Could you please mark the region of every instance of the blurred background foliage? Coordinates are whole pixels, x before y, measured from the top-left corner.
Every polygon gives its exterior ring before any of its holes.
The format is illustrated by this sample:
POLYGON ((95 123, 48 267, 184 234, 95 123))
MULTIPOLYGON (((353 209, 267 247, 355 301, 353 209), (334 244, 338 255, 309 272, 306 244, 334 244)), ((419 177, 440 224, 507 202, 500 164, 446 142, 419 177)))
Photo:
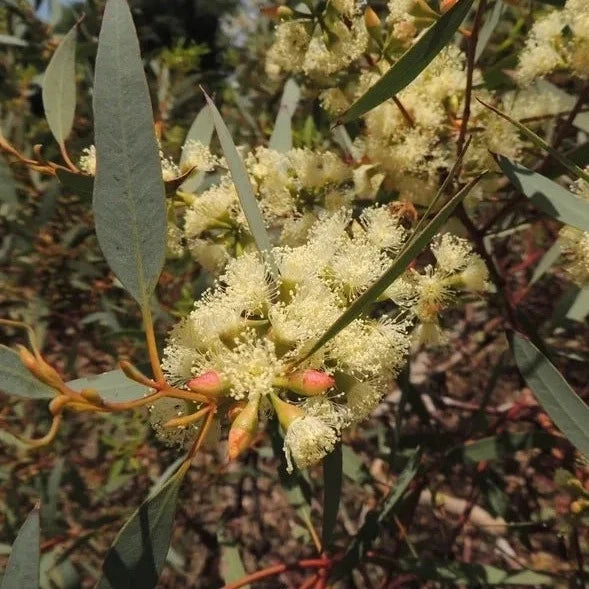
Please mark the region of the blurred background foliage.
MULTIPOLYGON (((347 538, 358 532, 358 523, 391 489, 417 439, 428 452, 429 480, 418 481, 464 499, 458 504, 405 503, 394 508, 394 520, 382 531, 381 546, 392 547, 399 567, 407 569, 407 587, 479 585, 459 570, 440 582, 440 570, 415 577, 413 543, 427 546, 427 558, 465 558, 533 570, 570 571, 580 543, 569 507, 578 496, 566 485, 577 467, 570 449, 538 425, 538 410, 525 391, 516 399, 511 393, 521 388, 518 374, 502 353, 503 341, 480 350, 480 343, 490 342, 497 309, 488 314, 473 302, 456 316, 456 330, 450 341, 455 353, 433 352, 419 358, 432 374, 400 379, 407 424, 400 439, 394 427, 402 417, 385 404, 371 421, 353 431, 345 440, 342 516, 336 533, 347 538), (481 523, 465 525, 463 514, 477 503, 489 517, 512 521, 508 542, 481 523), (401 532, 416 512, 417 530, 410 540, 401 532), (514 434, 510 425, 516 418, 530 429, 514 434), (525 563, 516 562, 512 544, 528 556, 525 563), (487 441, 473 448, 465 442, 476 434, 487 441), (493 412, 502 403, 511 403, 513 414, 493 412)), ((145 355, 139 312, 108 269, 95 239, 89 196, 63 188, 58 182, 0 156, 0 316, 33 324, 47 358, 69 379, 113 369, 117 360, 131 359, 141 366, 145 355)), ((42 589, 92 587, 108 545, 130 512, 178 455, 155 440, 142 411, 131 418, 127 415, 68 419, 53 447, 30 454, 0 428, 0 559, 4 559, 20 525, 37 498, 42 497, 42 589)), ((267 78, 262 57, 270 44, 271 21, 260 10, 264 3, 253 0, 133 0, 131 4, 143 54, 162 148, 166 154, 177 157, 191 122, 204 103, 199 84, 216 97, 237 144, 264 144, 271 134, 283 83, 267 78)), ((275 459, 269 449, 261 447, 235 468, 223 470, 210 454, 200 454, 182 490, 174 537, 161 587, 217 587, 243 563, 249 572, 280 557, 314 554, 303 514, 317 512, 317 504, 293 493, 287 499, 279 488, 275 459)), ((78 94, 74 130, 68 143, 70 153, 78 155, 93 142, 91 108, 93 65, 104 1, 28 3, 24 0, 0 0, 0 129, 4 137, 27 157, 37 149, 50 161, 61 158, 43 115, 40 79, 61 36, 80 18, 76 69, 78 94)), ((157 290, 154 315, 161 338, 211 281, 188 256, 168 261, 157 290)), ((510 85, 507 69, 528 26, 525 6, 516 9, 498 25, 485 58, 490 85, 510 85)), ((329 135, 329 122, 309 90, 293 118, 294 146, 322 147, 329 135)), ((50 420, 44 407, 2 396, 0 419, 9 428, 25 422, 25 435, 45 430, 50 420)), ((542 290, 524 304, 533 317, 550 315, 561 288, 545 276, 542 290)), ((349 587, 372 587, 373 565, 367 563, 351 578, 349 587)), ((568 322, 561 337, 581 341, 587 331, 581 322, 568 322)), ((571 356, 568 376, 574 385, 587 381, 581 364, 571 356)), ((25 342, 21 332, 2 327, 4 343, 25 342)), ((582 587, 587 577, 571 579, 569 587, 582 587)), ((531 586, 533 576, 511 586, 531 586)), ((582 343, 571 355, 587 353, 582 343)), ((321 481, 309 481, 320 492, 321 481)), ((515 243, 522 251, 530 244, 515 243)), ((278 587, 272 579, 264 587, 278 587)))

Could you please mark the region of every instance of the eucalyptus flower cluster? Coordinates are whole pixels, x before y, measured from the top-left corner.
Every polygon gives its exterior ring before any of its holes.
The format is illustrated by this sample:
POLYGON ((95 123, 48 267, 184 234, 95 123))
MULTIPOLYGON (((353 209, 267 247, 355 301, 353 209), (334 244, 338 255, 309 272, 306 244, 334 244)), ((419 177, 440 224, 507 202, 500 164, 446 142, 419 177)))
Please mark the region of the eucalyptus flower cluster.
POLYGON ((517 72, 517 80, 524 86, 537 78, 559 70, 569 71, 581 78, 586 79, 589 75, 589 4, 584 0, 568 0, 563 8, 551 8, 546 10, 544 15, 535 21, 527 37, 524 49, 520 56, 517 72))
MULTIPOLYGON (((337 118, 382 77, 401 56, 440 15, 422 0, 391 0, 379 16, 365 2, 349 0, 341 3, 330 3, 323 13, 308 15, 289 15, 276 26, 274 43, 267 55, 266 69, 272 74, 300 72, 306 76, 309 88, 317 88, 322 105, 331 118, 337 118), (355 40, 349 44, 356 50, 342 57, 337 40, 340 28, 355 40), (314 48, 319 44, 330 58, 319 58, 314 48), (362 16, 366 34, 357 34, 362 16)), ((363 116, 364 126, 354 140, 355 155, 364 173, 378 181, 378 186, 388 193, 397 193, 401 199, 428 205, 439 187, 440 171, 450 169, 456 157, 456 142, 461 131, 466 95, 466 53, 456 45, 450 45, 438 54, 432 63, 407 87, 363 116)), ((524 160, 527 144, 513 125, 495 115, 477 101, 471 100, 468 134, 473 138, 461 171, 466 179, 486 169, 497 169, 490 152, 499 151, 513 160, 524 160)), ((525 120, 542 135, 550 117, 568 109, 563 96, 547 85, 526 84, 522 89, 505 91, 477 90, 475 96, 495 105, 516 120, 525 120)), ((496 190, 495 179, 487 179, 472 193, 479 198, 496 190)), ((579 30, 586 7, 581 11, 569 0, 567 14, 575 13, 575 30, 579 30)), ((475 67, 473 85, 478 89, 483 83, 482 71, 475 67)))
MULTIPOLYGON (((169 380, 197 392, 216 396, 220 422, 228 427, 228 454, 232 460, 250 446, 269 415, 275 413, 285 433, 284 449, 290 469, 310 467, 333 449, 344 428, 366 418, 392 386, 394 379, 406 361, 413 335, 425 342, 424 331, 439 329, 439 314, 465 292, 483 292, 487 287, 485 265, 464 240, 450 235, 439 236, 432 250, 436 263, 409 270, 389 287, 377 303, 313 353, 311 346, 357 298, 387 269, 392 259, 412 235, 402 216, 389 207, 371 206, 354 220, 351 209, 341 208, 335 213, 324 212, 310 228, 304 244, 295 246, 282 245, 272 248, 272 262, 251 251, 231 259, 215 284, 194 306, 192 312, 171 331, 162 364, 169 380)), ((176 432, 170 432, 172 442, 178 441, 176 432)))

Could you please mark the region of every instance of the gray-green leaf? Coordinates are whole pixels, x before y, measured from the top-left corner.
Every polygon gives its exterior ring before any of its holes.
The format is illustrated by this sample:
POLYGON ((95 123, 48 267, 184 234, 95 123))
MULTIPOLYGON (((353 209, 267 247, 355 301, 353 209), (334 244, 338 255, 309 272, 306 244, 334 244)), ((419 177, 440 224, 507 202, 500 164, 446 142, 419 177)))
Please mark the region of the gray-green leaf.
POLYGON ((40 538, 39 507, 37 506, 30 513, 21 528, 13 544, 6 570, 2 579, 1 589, 19 589, 36 588, 39 584, 40 538))
POLYGON ((77 24, 66 34, 54 53, 48 65, 43 78, 42 89, 42 96, 45 113, 50 129, 57 142, 62 146, 73 128, 76 101, 75 70, 75 60, 77 33, 77 24))
POLYGON ((251 233, 258 249, 267 262, 274 277, 278 277, 278 271, 271 252, 272 248, 263 217, 256 198, 245 166, 235 146, 229 131, 218 110, 209 96, 205 93, 206 98, 223 152, 225 156, 237 193, 251 233))
POLYGON ((87 377, 74 380, 67 383, 73 390, 78 391, 89 388, 97 390, 101 397, 108 402, 123 402, 130 401, 141 398, 150 390, 145 386, 127 378, 121 370, 114 370, 101 374, 87 377))
POLYGON ((166 242, 166 215, 164 187, 148 88, 140 55, 137 37, 129 8, 125 0, 108 0, 100 33, 95 76, 94 99, 95 137, 97 161, 93 204, 98 241, 109 265, 126 289, 141 306, 145 308, 158 280, 164 261, 166 242))
POLYGON ((398 93, 414 80, 429 64, 451 40, 468 13, 474 0, 459 0, 453 7, 436 21, 426 32, 390 69, 345 112, 338 118, 337 123, 341 124, 356 119, 398 93))
MULTIPOLYGON (((190 140, 209 146, 214 129, 214 123, 208 106, 204 106, 198 113, 189 129, 185 139, 184 145, 190 140)), ((195 192, 201 184, 205 174, 204 172, 199 172, 189 177, 181 186, 181 189, 188 192, 195 192)), ((180 162, 181 167, 185 160, 185 154, 183 150, 180 162)))
POLYGON ((8 394, 35 399, 47 399, 52 398, 56 395, 56 391, 34 377, 30 371, 22 364, 19 354, 6 346, 0 345, 0 390, 8 394))
POLYGON ((300 88, 293 79, 289 79, 285 84, 279 107, 279 111, 277 116, 272 134, 269 141, 268 147, 273 150, 281 152, 286 152, 292 149, 292 126, 291 121, 300 97, 300 88))
POLYGON ((589 458, 589 408, 573 390, 561 374, 539 349, 524 337, 516 333, 513 337, 512 347, 517 366, 526 382, 550 417, 569 440, 573 444, 589 458))
POLYGON ((146 500, 134 513, 119 532, 110 549, 103 564, 103 573, 95 589, 128 589, 133 586, 143 589, 151 589, 155 588, 165 563, 170 543, 179 490, 186 472, 186 468, 180 468, 157 492, 149 496, 146 500))
POLYGON ((551 180, 519 164, 513 162, 504 156, 498 154, 496 158, 502 170, 514 186, 527 197, 534 205, 545 213, 557 219, 563 223, 576 227, 584 231, 589 231, 589 202, 567 190, 551 180))

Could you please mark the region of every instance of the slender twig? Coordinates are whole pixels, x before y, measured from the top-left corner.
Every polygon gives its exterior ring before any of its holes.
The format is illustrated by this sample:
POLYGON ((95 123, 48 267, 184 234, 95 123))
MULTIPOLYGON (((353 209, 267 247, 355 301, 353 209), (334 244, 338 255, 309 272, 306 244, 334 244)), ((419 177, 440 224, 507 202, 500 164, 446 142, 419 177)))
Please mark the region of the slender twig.
POLYGON ((461 153, 466 138, 469 120, 471 113, 471 107, 473 80, 477 45, 480 27, 482 22, 482 18, 486 8, 486 0, 480 0, 474 20, 471 34, 468 40, 468 50, 466 79, 465 100, 461 125, 457 142, 457 154, 461 153))
POLYGON ((141 308, 143 320, 147 347, 151 366, 155 379, 157 383, 164 383, 165 381, 162 369, 160 364, 156 341, 155 337, 153 321, 151 311, 149 304, 144 304, 141 308))
POLYGON ((279 575, 289 570, 303 568, 316 568, 321 569, 329 566, 331 561, 324 559, 302 559, 295 563, 291 564, 282 564, 271 566, 248 575, 237 581, 225 585, 221 589, 239 589, 244 586, 260 580, 279 575))
POLYGON ((408 111, 397 96, 395 94, 392 98, 395 104, 398 108, 403 116, 410 127, 415 128, 415 121, 412 115, 408 111))
POLYGON ((64 143, 60 143, 59 148, 60 146, 60 152, 64 160, 71 171, 75 173, 79 173, 79 169, 77 167, 72 161, 70 157, 66 147, 64 143))

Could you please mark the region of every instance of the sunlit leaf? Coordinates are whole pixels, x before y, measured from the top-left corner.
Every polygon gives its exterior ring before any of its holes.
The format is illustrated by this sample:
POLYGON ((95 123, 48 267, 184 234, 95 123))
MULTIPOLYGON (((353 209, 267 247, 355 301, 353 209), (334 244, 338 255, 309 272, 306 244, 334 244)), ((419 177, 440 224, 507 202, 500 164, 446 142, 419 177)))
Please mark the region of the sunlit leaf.
POLYGON ((22 363, 19 354, 6 346, 0 345, 0 390, 8 394, 33 399, 46 399, 53 398, 56 394, 55 390, 35 378, 32 374, 22 363))
POLYGON ((561 374, 537 347, 524 337, 516 333, 513 337, 512 347, 517 366, 522 375, 542 406, 556 425, 579 450, 589 457, 589 408, 570 386, 561 374))
POLYGON ((268 144, 269 149, 281 152, 286 152, 292 149, 292 117, 296 109, 300 96, 300 88, 293 79, 289 79, 285 84, 278 112, 273 131, 268 144))
MULTIPOLYGON (((220 573, 222 578, 226 584, 236 581, 247 575, 241 558, 237 544, 233 541, 224 533, 223 529, 219 529, 217 533, 217 537, 220 547, 220 573)), ((242 586, 245 588, 250 588, 250 584, 242 586)))
POLYGON ((570 160, 565 156, 561 154, 543 139, 527 127, 521 123, 495 107, 485 102, 479 98, 476 99, 486 107, 515 126, 525 137, 538 147, 546 151, 555 159, 560 163, 575 176, 583 179, 589 182, 589 174, 570 160))
POLYGON ((356 119, 398 93, 414 80, 429 64, 452 39, 471 7, 474 0, 459 0, 453 7, 436 21, 419 39, 392 67, 345 112, 338 118, 337 123, 341 124, 356 119))
POLYGON ((137 587, 143 589, 154 589, 164 566, 170 543, 179 491, 187 469, 181 467, 169 480, 146 500, 134 513, 119 532, 108 552, 102 568, 102 575, 95 589, 129 589, 129 587, 137 587))
POLYGON ((51 132, 58 143, 63 146, 72 129, 74 118, 76 102, 75 67, 75 60, 77 33, 77 25, 75 25, 64 37, 54 53, 48 65, 43 78, 42 91, 42 96, 45 113, 51 132))
POLYGON ((495 0, 491 13, 487 15, 483 25, 479 31, 475 55, 475 63, 477 62, 484 51, 496 27, 500 20, 502 15, 506 8, 503 0, 495 0))
POLYGON ((35 507, 30 513, 20 529, 12 547, 7 566, 2 579, 1 589, 19 589, 36 588, 39 584, 40 540, 40 527, 39 508, 35 507))
MULTIPOLYGON (((208 106, 204 106, 198 113, 193 122, 186 136, 184 146, 190 140, 209 146, 211 141, 214 129, 214 123, 208 106)), ((198 172, 184 181, 181 187, 183 191, 191 192, 195 192, 201 184, 205 174, 204 172, 198 172)), ((183 150, 180 161, 181 168, 186 158, 185 153, 183 150)))
POLYGON ((0 34, 0 45, 6 45, 23 47, 27 47, 28 43, 24 40, 15 36, 11 35, 4 34, 0 34))
POLYGON ((258 249, 267 262, 273 275, 278 277, 278 271, 271 252, 272 247, 258 202, 256 198, 245 166, 235 146, 230 133, 217 108, 206 92, 205 97, 209 106, 220 143, 224 154, 244 213, 251 233, 258 249))
POLYGON ((121 370, 114 370, 102 374, 90 376, 74 380, 67 383, 73 390, 78 391, 89 388, 97 390, 100 395, 105 401, 112 402, 124 402, 142 398, 150 390, 145 386, 127 378, 121 370))
POLYGON ((96 230, 100 246, 111 268, 127 290, 144 309, 147 305, 163 266, 166 244, 166 215, 164 187, 148 88, 139 51, 139 44, 129 8, 125 0, 109 0, 106 7, 99 39, 94 90, 95 143, 97 155, 97 168, 94 186, 94 207, 96 230))
POLYGON ((534 271, 530 279, 529 285, 531 285, 538 281, 550 267, 554 264, 561 254, 561 248, 560 243, 557 239, 553 244, 546 252, 534 269, 534 271))
POLYGON ((521 165, 511 161, 504 156, 497 154, 496 158, 499 165, 514 186, 527 197, 534 205, 545 213, 557 219, 561 222, 578 228, 584 231, 589 231, 589 202, 567 190, 551 180, 521 165))

